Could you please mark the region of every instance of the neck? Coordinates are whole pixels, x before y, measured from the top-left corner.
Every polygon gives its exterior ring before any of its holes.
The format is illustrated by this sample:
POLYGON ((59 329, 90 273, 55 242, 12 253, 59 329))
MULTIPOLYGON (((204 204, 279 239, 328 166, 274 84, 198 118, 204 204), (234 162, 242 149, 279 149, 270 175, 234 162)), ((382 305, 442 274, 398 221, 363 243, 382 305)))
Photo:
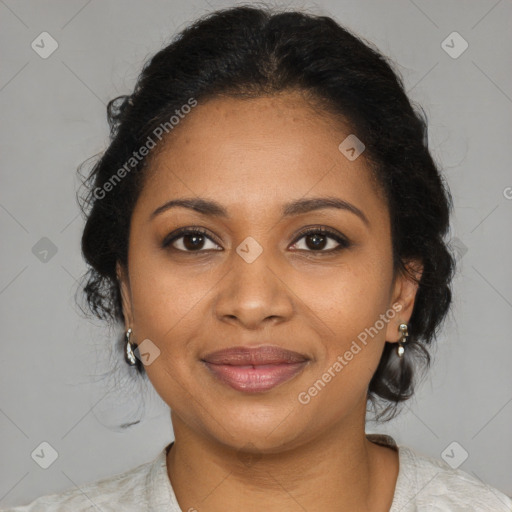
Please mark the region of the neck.
POLYGON ((330 431, 307 443, 295 448, 274 453, 243 453, 190 429, 174 412, 172 418, 175 440, 167 456, 168 474, 181 509, 214 512, 230 510, 243 510, 247 512, 261 512, 313 510, 361 512, 365 511, 380 512, 389 511, 393 497, 398 470, 398 456, 395 451, 372 443, 365 437, 364 424, 350 427, 338 425, 330 431))

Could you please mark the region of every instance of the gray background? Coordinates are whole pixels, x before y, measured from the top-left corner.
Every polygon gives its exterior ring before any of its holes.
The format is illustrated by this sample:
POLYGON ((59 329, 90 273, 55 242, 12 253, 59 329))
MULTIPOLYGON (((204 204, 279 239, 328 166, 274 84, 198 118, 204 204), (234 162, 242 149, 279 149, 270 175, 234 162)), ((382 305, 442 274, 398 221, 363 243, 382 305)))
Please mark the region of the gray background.
MULTIPOLYGON (((36 497, 124 471, 153 458, 173 436, 167 408, 152 389, 127 380, 124 366, 105 380, 99 375, 109 368, 110 350, 117 333, 82 317, 74 303, 77 281, 86 268, 80 256, 79 243, 83 222, 74 196, 80 184, 75 171, 79 163, 105 149, 108 139, 104 104, 116 94, 130 93, 144 60, 163 46, 173 34, 199 15, 233 3, 195 0, 29 2, 0 0, 1 69, 0 73, 1 155, 0 223, 2 236, 0 295, 2 343, 0 381, 0 505, 22 504, 36 497), (58 451, 58 459, 45 471, 30 456, 44 440, 58 451), (147 403, 145 420, 123 434, 113 426, 136 412, 143 392, 147 403), (58 49, 44 60, 30 45, 45 30, 58 42, 58 49), (47 237, 58 251, 41 262, 40 244, 48 245, 47 237), (119 392, 106 393, 113 384, 119 392)), ((436 160, 442 165, 456 203, 451 236, 462 264, 454 283, 455 298, 452 312, 441 334, 432 371, 398 420, 382 427, 369 422, 368 432, 386 432, 420 452, 438 458, 453 441, 459 443, 449 455, 460 462, 466 449, 468 457, 459 467, 512 496, 512 372, 512 284, 511 265, 512 161, 511 142, 512 84, 510 69, 512 10, 510 0, 450 1, 324 1, 315 3, 286 2, 289 7, 309 8, 310 12, 329 15, 374 43, 397 63, 411 98, 423 105, 429 117, 429 143, 436 160), (450 57, 440 44, 455 30, 470 44, 458 58, 450 57)), ((448 43, 457 50, 461 42, 448 43)))

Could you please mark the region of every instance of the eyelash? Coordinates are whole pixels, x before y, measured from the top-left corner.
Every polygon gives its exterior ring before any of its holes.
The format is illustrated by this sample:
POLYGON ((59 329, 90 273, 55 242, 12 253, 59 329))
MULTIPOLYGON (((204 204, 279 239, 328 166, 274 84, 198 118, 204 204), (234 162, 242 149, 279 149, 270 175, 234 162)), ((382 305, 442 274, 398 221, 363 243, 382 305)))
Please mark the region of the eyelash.
MULTIPOLYGON (((312 250, 305 250, 305 252, 316 254, 322 253, 331 254, 347 248, 351 246, 351 244, 348 240, 337 233, 326 228, 320 227, 311 227, 303 230, 298 234, 292 245, 296 245, 303 237, 313 234, 318 234, 326 236, 335 240, 339 244, 336 248, 328 250, 320 250, 316 251, 312 250)), ((218 245, 218 243, 207 234, 207 231, 202 228, 191 227, 193 228, 181 228, 165 238, 162 244, 162 248, 166 248, 172 244, 175 241, 188 235, 197 235, 204 236, 218 245)), ((171 247, 173 249, 179 252, 192 254, 204 252, 206 250, 188 251, 171 247)), ((302 248, 297 251, 304 251, 302 248)))

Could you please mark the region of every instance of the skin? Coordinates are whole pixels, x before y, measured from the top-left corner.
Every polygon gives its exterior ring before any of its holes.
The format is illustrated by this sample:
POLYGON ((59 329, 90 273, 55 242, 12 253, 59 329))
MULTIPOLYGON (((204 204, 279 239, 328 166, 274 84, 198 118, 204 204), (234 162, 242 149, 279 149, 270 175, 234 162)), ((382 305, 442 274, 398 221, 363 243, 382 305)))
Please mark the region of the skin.
MULTIPOLYGON (((132 327, 134 343, 149 339, 161 352, 145 369, 156 390, 170 408, 175 442, 167 457, 168 474, 182 510, 219 511, 234 510, 274 512, 311 510, 389 511, 398 472, 398 456, 395 450, 372 443, 365 436, 366 391, 380 359, 385 341, 396 342, 400 336, 398 325, 410 319, 418 285, 408 277, 393 273, 390 222, 386 201, 372 180, 363 155, 351 162, 337 148, 351 132, 339 119, 319 113, 299 92, 289 92, 255 99, 216 98, 200 103, 183 119, 153 157, 148 178, 136 204, 131 221, 127 269, 118 263, 126 327, 132 327), (307 355, 311 360, 300 374, 268 391, 254 394, 239 392, 218 381, 199 360, 208 352, 239 345, 257 346, 271 343, 307 355), (350 346, 359 335, 395 304, 402 308, 306 406, 297 400, 299 393, 307 391, 350 346), (342 198, 365 214, 368 224, 349 210, 327 208, 282 218, 282 205, 292 200, 326 196, 342 198), (150 219, 151 213, 170 199, 197 197, 218 201, 228 211, 229 219, 207 215, 182 207, 171 208, 150 219), (329 253, 340 244, 329 236, 318 250, 298 231, 307 226, 326 227, 349 239, 351 246, 329 253), (163 249, 164 238, 180 227, 206 228, 208 236, 195 252, 183 237, 163 249), (250 264, 235 251, 248 236, 256 240, 263 252, 250 264)), ((420 274, 420 262, 410 262, 420 274)))

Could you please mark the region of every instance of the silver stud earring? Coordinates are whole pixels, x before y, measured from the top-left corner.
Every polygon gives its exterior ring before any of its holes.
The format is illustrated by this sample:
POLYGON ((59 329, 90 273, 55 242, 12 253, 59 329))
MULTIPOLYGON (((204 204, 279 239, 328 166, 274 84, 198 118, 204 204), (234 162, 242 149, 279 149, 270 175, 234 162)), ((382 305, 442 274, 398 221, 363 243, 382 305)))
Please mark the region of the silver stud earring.
POLYGON ((408 328, 407 324, 403 323, 402 322, 399 326, 399 330, 401 334, 401 336, 398 342, 397 353, 398 357, 402 357, 405 351, 405 350, 402 344, 406 342, 407 340, 408 332, 408 328))
POLYGON ((135 366, 137 361, 136 362, 136 357, 134 353, 134 348, 136 348, 136 345, 132 345, 131 341, 130 343, 130 338, 132 331, 131 327, 126 331, 125 336, 125 359, 127 363, 131 366, 135 366))

